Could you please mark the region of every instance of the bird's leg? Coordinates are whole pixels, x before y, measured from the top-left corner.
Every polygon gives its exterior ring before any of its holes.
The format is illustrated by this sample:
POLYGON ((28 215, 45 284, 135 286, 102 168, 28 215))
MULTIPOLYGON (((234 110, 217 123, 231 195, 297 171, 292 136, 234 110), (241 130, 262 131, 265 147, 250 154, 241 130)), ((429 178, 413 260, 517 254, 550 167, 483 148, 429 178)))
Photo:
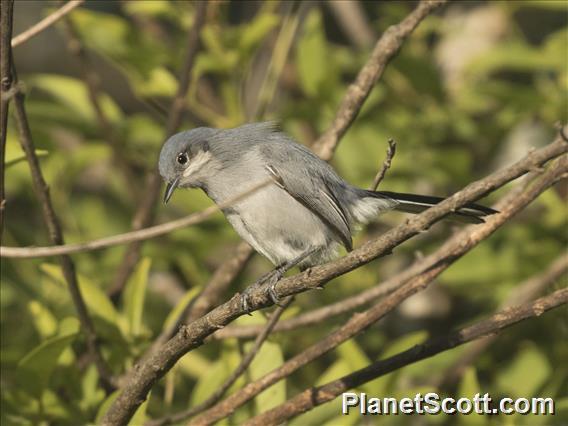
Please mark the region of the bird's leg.
POLYGON ((251 294, 259 287, 266 287, 267 292, 274 304, 278 305, 279 299, 275 291, 275 287, 277 283, 283 276, 286 272, 294 267, 310 256, 322 249, 318 247, 310 250, 284 263, 261 277, 251 285, 244 290, 242 297, 242 308, 249 314, 249 304, 248 302, 251 294))

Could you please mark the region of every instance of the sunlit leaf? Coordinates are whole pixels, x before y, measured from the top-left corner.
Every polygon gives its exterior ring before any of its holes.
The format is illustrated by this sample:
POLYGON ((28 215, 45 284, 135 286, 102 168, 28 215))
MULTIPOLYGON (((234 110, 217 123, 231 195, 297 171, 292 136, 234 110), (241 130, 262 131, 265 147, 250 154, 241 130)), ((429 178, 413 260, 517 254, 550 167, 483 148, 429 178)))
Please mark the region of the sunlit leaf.
POLYGON ((136 267, 132 275, 129 279, 125 287, 123 294, 123 301, 124 311, 128 321, 128 327, 129 333, 133 336, 139 335, 142 329, 142 323, 144 304, 146 293, 149 272, 151 264, 151 259, 147 258, 143 258, 136 267))
POLYGON ((17 375, 19 384, 31 394, 39 397, 45 388, 61 354, 74 340, 77 336, 77 330, 76 332, 51 338, 45 341, 31 351, 22 359, 18 365, 17 375))

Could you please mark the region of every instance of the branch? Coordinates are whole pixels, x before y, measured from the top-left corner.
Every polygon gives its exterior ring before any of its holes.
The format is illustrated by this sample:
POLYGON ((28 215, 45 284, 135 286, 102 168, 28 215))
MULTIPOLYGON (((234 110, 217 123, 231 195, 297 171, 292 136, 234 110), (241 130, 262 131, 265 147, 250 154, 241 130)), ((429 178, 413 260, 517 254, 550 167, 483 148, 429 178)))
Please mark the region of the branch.
MULTIPOLYGON (((337 261, 314 267, 297 275, 281 280, 276 288, 276 296, 281 298, 319 287, 335 277, 350 271, 376 258, 392 251, 394 247, 429 228, 433 224, 449 213, 468 203, 477 199, 527 172, 568 151, 568 144, 560 139, 549 145, 533 152, 523 159, 511 166, 470 185, 437 205, 410 219, 406 223, 395 228, 375 240, 371 241, 337 261)), ((243 309, 240 295, 236 294, 227 302, 187 326, 181 328, 179 332, 163 346, 162 350, 143 364, 139 364, 125 386, 104 417, 103 424, 125 424, 144 400, 153 384, 169 370, 182 355, 201 345, 204 339, 216 330, 225 326, 233 320, 246 313, 243 309)), ((273 303, 262 288, 250 293, 249 304, 251 311, 269 306, 273 303)), ((566 158, 562 158, 563 174, 568 168, 566 158)))
POLYGON ((484 320, 446 336, 430 340, 391 357, 374 363, 362 369, 321 386, 308 389, 283 404, 257 416, 245 423, 248 426, 260 425, 264 426, 282 424, 287 420, 334 399, 346 390, 351 389, 406 366, 448 350, 484 336, 493 335, 515 324, 528 319, 537 317, 550 310, 568 304, 568 289, 565 288, 527 304, 505 309, 484 320))
POLYGON ((185 411, 160 419, 148 422, 147 426, 162 426, 180 422, 209 408, 221 400, 225 393, 248 368, 259 351, 263 343, 268 337, 284 311, 293 301, 293 297, 289 297, 279 306, 273 312, 267 324, 263 325, 263 330, 257 337, 252 348, 242 360, 240 364, 227 380, 205 401, 200 404, 185 411))
MULTIPOLYGON (((501 309, 505 309, 517 305, 527 303, 543 291, 554 282, 564 275, 568 269, 568 256, 564 252, 549 266, 547 270, 537 275, 530 278, 521 284, 514 288, 509 299, 501 305, 501 309)), ((460 357, 457 361, 444 370, 434 385, 439 388, 448 386, 458 381, 463 374, 467 366, 472 364, 477 359, 479 355, 485 352, 487 348, 495 342, 497 336, 489 336, 471 345, 460 357)))
POLYGON ((12 87, 11 55, 12 56, 10 41, 12 33, 13 10, 13 0, 3 1, 0 13, 0 82, 1 90, 0 113, 0 242, 3 234, 5 199, 5 158, 9 101, 10 97, 8 95, 12 87))
MULTIPOLYGON (((315 309, 278 323, 274 330, 275 332, 292 330, 298 328, 320 323, 334 317, 351 311, 362 306, 368 306, 376 300, 389 294, 427 268, 433 261, 435 254, 419 259, 409 266, 386 281, 354 295, 334 303, 315 309)), ((241 338, 254 337, 262 330, 257 324, 247 326, 233 326, 221 329, 212 336, 216 339, 222 339, 234 337, 241 338)), ((508 205, 524 192, 530 183, 540 173, 530 172, 494 206, 495 210, 500 210, 508 205)), ((461 230, 449 239, 447 244, 461 240, 464 234, 461 230)))
MULTIPOLYGON (((36 155, 32 136, 24 105, 24 95, 22 91, 17 91, 14 98, 16 121, 20 137, 20 141, 30 168, 34 191, 40 202, 45 223, 49 232, 49 236, 53 244, 65 244, 60 224, 53 207, 49 192, 49 188, 43 177, 38 159, 36 155)), ((60 260, 62 271, 67 282, 73 303, 77 312, 82 329, 85 334, 88 351, 95 364, 103 385, 107 391, 112 391, 114 387, 113 379, 98 346, 96 332, 79 287, 73 261, 67 256, 62 256, 60 260)), ((18 82, 15 69, 13 65, 14 81, 18 82)))
POLYGON ((347 323, 318 342, 307 348, 286 362, 278 368, 246 386, 240 391, 230 396, 194 420, 191 425, 209 425, 229 415, 237 408, 280 380, 290 375, 305 365, 328 352, 347 340, 357 335, 389 313, 407 298, 426 287, 450 265, 490 235, 516 213, 524 208, 542 192, 557 181, 568 169, 568 159, 564 158, 563 162, 558 161, 549 171, 532 185, 525 193, 517 195, 500 214, 494 215, 484 224, 464 229, 445 243, 422 264, 422 271, 404 282, 390 295, 364 312, 355 314, 347 323))
MULTIPOLYGON (((168 119, 164 140, 168 139, 180 126, 184 111, 185 99, 189 86, 191 73, 199 47, 199 35, 206 21, 207 1, 200 1, 196 3, 196 12, 193 26, 188 34, 186 54, 180 75, 178 90, 172 103, 168 119)), ((157 203, 162 182, 158 171, 156 168, 148 177, 145 185, 146 193, 133 218, 133 229, 137 230, 147 227, 154 221, 155 207, 157 203)), ((140 256, 142 240, 130 244, 127 248, 114 280, 108 291, 109 296, 116 296, 121 292, 128 278, 131 274, 140 256)))
MULTIPOLYGON (((219 299, 219 296, 224 293, 227 287, 246 264, 252 254, 252 249, 243 242, 236 250, 235 254, 239 260, 235 259, 228 260, 219 267, 211 281, 208 283, 203 292, 196 300, 195 305, 188 305, 186 311, 190 312, 185 322, 188 322, 197 318, 209 311, 219 299)), ((163 343, 167 337, 171 336, 175 329, 172 328, 159 336, 153 347, 159 343, 163 343)), ((373 61, 377 60, 376 55, 372 55, 366 66, 370 69, 373 61)), ((337 116, 331 125, 330 129, 337 125, 341 117, 337 116)), ((352 113, 356 115, 358 111, 362 106, 364 100, 363 99, 352 113)), ((342 106, 347 102, 351 92, 348 91, 343 99, 342 106)), ((183 321, 181 315, 176 323, 176 329, 183 321)), ((131 255, 129 251, 127 256, 137 257, 136 252, 131 255)), ((335 143, 337 145, 342 135, 339 135, 335 143)), ((377 75, 376 79, 380 78, 382 72, 377 75)), ((331 159, 332 153, 327 160, 331 159)), ((385 64, 389 61, 385 59, 385 64)))
POLYGON ((388 139, 388 147, 386 157, 381 167, 377 173, 375 177, 372 185, 369 189, 373 191, 376 191, 379 185, 384 178, 387 171, 391 166, 393 158, 396 152, 396 142, 392 139, 388 139))
POLYGON ((182 228, 202 222, 210 216, 218 211, 231 205, 249 196, 253 193, 272 183, 272 179, 267 179, 225 202, 218 205, 213 205, 200 212, 194 213, 182 218, 151 227, 103 238, 85 243, 69 244, 67 245, 63 244, 51 246, 18 248, 14 247, 0 247, 0 256, 10 258, 30 258, 56 256, 95 250, 120 245, 138 242, 166 234, 174 230, 182 228))
POLYGON ((387 65, 397 54, 405 40, 414 30, 423 19, 447 1, 445 0, 422 0, 416 9, 399 23, 388 28, 376 44, 369 60, 360 71, 355 80, 349 87, 338 109, 332 124, 328 129, 314 144, 315 151, 323 158, 328 160, 332 157, 340 139, 355 119, 361 107, 379 78, 381 77, 387 65))
POLYGON ((16 47, 24 43, 47 28, 55 23, 84 2, 84 0, 71 0, 54 12, 27 30, 15 37, 11 41, 11 47, 16 47))

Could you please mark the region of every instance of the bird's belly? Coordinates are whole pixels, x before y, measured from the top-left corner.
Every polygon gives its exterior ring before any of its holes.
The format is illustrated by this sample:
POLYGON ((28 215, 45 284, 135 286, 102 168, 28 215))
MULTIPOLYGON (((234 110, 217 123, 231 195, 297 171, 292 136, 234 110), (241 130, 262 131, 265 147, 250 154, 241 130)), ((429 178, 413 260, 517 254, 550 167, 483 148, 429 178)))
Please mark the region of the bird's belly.
POLYGON ((274 185, 258 191, 229 209, 225 211, 226 217, 239 235, 244 239, 257 251, 266 257, 275 265, 279 265, 296 258, 317 247, 321 248, 321 252, 304 262, 304 266, 310 266, 330 257, 331 252, 336 252, 338 245, 335 236, 318 217, 283 190, 274 185))

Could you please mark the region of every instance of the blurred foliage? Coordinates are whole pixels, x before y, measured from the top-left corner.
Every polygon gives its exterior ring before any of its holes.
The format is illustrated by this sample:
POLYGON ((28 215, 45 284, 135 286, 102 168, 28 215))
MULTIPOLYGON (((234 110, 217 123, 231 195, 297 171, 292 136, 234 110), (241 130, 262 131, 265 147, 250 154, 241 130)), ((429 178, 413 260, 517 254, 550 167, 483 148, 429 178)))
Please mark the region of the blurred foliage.
MULTIPOLYGON (((397 155, 382 187, 397 191, 448 194, 552 140, 554 122, 567 121, 568 57, 567 7, 565 2, 514 1, 452 4, 419 26, 390 65, 337 150, 333 165, 351 183, 368 187, 383 157, 389 137, 398 141, 397 155)), ((187 36, 195 14, 195 4, 170 1, 132 1, 128 2, 90 2, 70 15, 86 47, 100 59, 95 70, 113 68, 117 78, 103 81, 102 107, 121 142, 120 153, 138 168, 137 182, 129 182, 118 168, 113 151, 103 137, 81 76, 68 70, 18 69, 28 91, 26 106, 41 164, 68 242, 80 242, 127 231, 138 203, 133 186, 144 196, 144 173, 154 168, 164 134, 164 114, 176 89, 187 36)), ((184 126, 237 126, 253 117, 279 120, 285 130, 307 145, 327 128, 346 89, 368 57, 369 49, 356 49, 324 3, 300 6, 291 2, 244 3, 212 2, 201 38, 203 46, 194 66, 184 126), (287 62, 283 46, 295 27, 298 31, 287 62), (269 80, 282 82, 273 95, 269 80), (255 100, 267 101, 265 111, 255 100)), ((232 424, 280 403, 304 388, 329 381, 385 356, 489 314, 514 293, 518 283, 548 266, 566 247, 566 209, 561 188, 548 191, 530 207, 442 275, 436 285, 442 296, 422 299, 430 312, 417 319, 396 311, 378 325, 266 391, 231 416, 232 424)), ((97 370, 84 361, 85 343, 57 260, 2 260, 1 288, 2 424, 84 424, 97 421, 116 395, 106 396, 98 382, 97 370)), ((144 243, 143 256, 117 303, 106 295, 125 249, 118 247, 75 255, 80 286, 99 335, 103 353, 115 374, 125 373, 195 295, 239 240, 220 214, 206 222, 144 243)), ((430 384, 467 349, 458 348, 366 384, 359 389, 372 395, 405 396, 433 390, 445 395, 471 395, 478 391, 496 396, 550 396, 557 399, 557 416, 545 419, 523 416, 491 418, 429 416, 427 424, 560 424, 568 418, 566 311, 559 310, 506 331, 468 370, 456 388, 437 389, 430 384)), ((153 390, 148 403, 139 409, 132 425, 202 402, 228 377, 250 345, 231 340, 212 342, 182 358, 153 390)), ((406 267, 418 253, 432 252, 457 225, 444 223, 398 248, 394 254, 336 279, 325 291, 302 294, 284 316, 291 316, 359 292, 406 267)), ((8 201, 4 245, 17 246, 49 244, 11 116, 8 133, 6 187, 8 201)), ((344 318, 332 318, 325 324, 270 337, 245 375, 233 386, 232 391, 275 367, 337 326, 344 318)), ((413 5, 406 2, 363 2, 370 29, 378 35, 405 16, 413 5)), ((203 209, 211 203, 201 192, 178 192, 168 207, 158 206, 158 223, 203 209)), ((292 424, 357 424, 364 420, 341 416, 338 400, 293 419, 292 424)), ((388 214, 357 237, 356 246, 404 220, 404 215, 388 214)), ((237 291, 270 267, 257 255, 238 280, 237 291)), ((264 312, 238 319, 236 324, 264 323, 264 312)), ((64 48, 45 61, 66 63, 72 60, 64 48)), ((410 418, 381 418, 381 424, 414 424, 410 418)), ((15 52, 16 66, 21 55, 35 53, 24 45, 15 52)), ((483 201, 491 204, 502 190, 483 201)), ((62 31, 52 37, 61 44, 62 31)), ((42 4, 43 15, 53 10, 42 4)))

